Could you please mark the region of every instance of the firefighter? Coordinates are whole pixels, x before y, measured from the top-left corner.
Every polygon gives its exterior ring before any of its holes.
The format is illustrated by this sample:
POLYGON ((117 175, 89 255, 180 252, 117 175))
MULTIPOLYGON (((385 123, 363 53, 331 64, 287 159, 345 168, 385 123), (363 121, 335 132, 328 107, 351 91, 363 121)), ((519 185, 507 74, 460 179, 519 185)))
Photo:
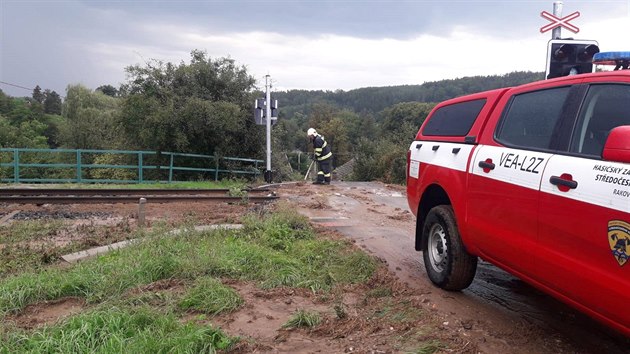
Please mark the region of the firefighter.
POLYGON ((330 184, 331 178, 331 170, 332 152, 330 147, 327 143, 322 135, 318 134, 314 128, 308 128, 307 135, 313 144, 315 160, 317 161, 318 169, 317 179, 313 184, 330 184))

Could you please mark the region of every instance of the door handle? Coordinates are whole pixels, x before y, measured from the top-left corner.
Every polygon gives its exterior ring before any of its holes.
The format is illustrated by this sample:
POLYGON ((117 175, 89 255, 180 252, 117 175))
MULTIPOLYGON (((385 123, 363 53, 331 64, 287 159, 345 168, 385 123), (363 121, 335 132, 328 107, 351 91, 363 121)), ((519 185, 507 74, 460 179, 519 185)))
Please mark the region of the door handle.
POLYGON ((565 173, 560 176, 551 176, 549 182, 554 185, 557 186, 560 191, 566 192, 570 190, 571 189, 576 189, 578 186, 578 182, 572 179, 572 175, 568 174, 565 173))
POLYGON ((439 149, 440 145, 434 145, 432 148, 433 151, 437 151, 439 149))
POLYGON ((486 173, 489 172, 495 168, 495 164, 491 161, 493 160, 488 158, 484 161, 479 161, 478 166, 482 168, 486 173))

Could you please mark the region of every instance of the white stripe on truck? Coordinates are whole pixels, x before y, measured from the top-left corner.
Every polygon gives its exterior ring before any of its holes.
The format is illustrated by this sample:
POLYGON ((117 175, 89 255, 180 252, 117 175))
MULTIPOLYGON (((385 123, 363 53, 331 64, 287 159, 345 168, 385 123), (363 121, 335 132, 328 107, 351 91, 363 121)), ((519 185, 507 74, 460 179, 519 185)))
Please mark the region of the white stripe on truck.
POLYGON ((418 179, 418 173, 420 164, 429 164, 452 169, 463 172, 467 171, 468 158, 474 146, 469 144, 425 141, 416 141, 411 144, 410 149, 411 153, 410 160, 410 176, 418 179), (437 150, 433 148, 437 146, 437 150), (416 146, 421 145, 421 147, 416 146))

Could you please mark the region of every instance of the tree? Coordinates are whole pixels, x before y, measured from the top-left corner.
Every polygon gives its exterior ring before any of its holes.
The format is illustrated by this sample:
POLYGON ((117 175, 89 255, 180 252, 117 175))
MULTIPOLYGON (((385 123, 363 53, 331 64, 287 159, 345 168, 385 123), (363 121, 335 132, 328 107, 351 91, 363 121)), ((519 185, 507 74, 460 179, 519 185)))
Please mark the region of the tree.
POLYGON ((3 117, 0 113, 0 148, 13 147, 16 141, 16 138, 18 134, 18 129, 12 126, 7 118, 3 117))
POLYGON ((39 85, 37 85, 33 91, 32 96, 33 99, 37 102, 41 104, 44 102, 45 97, 39 85))
POLYGON ((113 97, 118 97, 119 93, 118 89, 110 85, 104 85, 97 87, 96 90, 94 90, 102 93, 108 96, 113 97))
POLYGON ((61 129, 61 142, 63 146, 76 149, 101 149, 114 148, 119 141, 115 118, 118 114, 119 102, 117 99, 107 96, 99 92, 93 92, 89 89, 80 85, 68 86, 66 99, 63 105, 62 115, 67 119, 66 123, 61 129))
POLYGON ((359 120, 358 125, 356 125, 354 129, 350 129, 350 138, 352 143, 356 144, 361 137, 365 137, 369 140, 375 139, 378 133, 378 128, 373 114, 367 113, 360 117, 359 120))
POLYGON ((55 114, 45 114, 42 122, 47 126, 43 133, 47 140, 48 147, 53 149, 55 148, 59 148, 63 142, 62 143, 61 131, 66 125, 67 121, 63 116, 55 114))
POLYGON ((122 111, 119 122, 128 140, 136 143, 135 148, 162 151, 188 152, 211 155, 215 153, 230 156, 247 156, 260 155, 263 136, 254 124, 251 111, 252 93, 255 81, 247 72, 245 68, 237 66, 234 60, 227 58, 212 60, 203 51, 193 50, 190 64, 181 63, 177 66, 173 64, 152 59, 143 66, 135 65, 127 68, 128 81, 120 87, 123 96, 122 111))
POLYGON ((60 115, 62 112, 62 101, 60 96, 54 91, 50 91, 48 88, 44 93, 45 98, 44 101, 44 113, 60 115))
POLYGON ((323 129, 321 128, 324 126, 334 118, 334 116, 338 109, 329 103, 317 102, 312 105, 311 110, 309 117, 309 127, 312 127, 319 131, 323 129))
POLYGON ((408 139, 413 138, 422 123, 435 105, 431 103, 409 102, 403 102, 387 108, 381 112, 382 119, 381 132, 382 135, 387 135, 394 136, 397 138, 408 139))
POLYGON ((11 102, 12 98, 8 96, 0 89, 0 114, 5 114, 9 112, 11 108, 11 102))
POLYGON ((333 165, 338 166, 346 162, 351 158, 352 152, 352 143, 349 137, 349 130, 357 125, 359 119, 355 112, 348 110, 341 110, 327 103, 317 103, 312 106, 309 126, 315 128, 318 132, 324 136, 326 140, 331 146, 333 154, 333 165))
POLYGON ((46 128, 45 124, 33 120, 29 121, 23 121, 16 125, 11 124, 9 120, 0 115, 0 147, 23 148, 47 148, 46 139, 43 133, 46 128))
POLYGON ((33 110, 33 105, 29 102, 30 98, 14 98, 9 101, 10 107, 9 112, 5 115, 13 126, 19 126, 23 122, 33 120, 35 120, 39 112, 33 110))

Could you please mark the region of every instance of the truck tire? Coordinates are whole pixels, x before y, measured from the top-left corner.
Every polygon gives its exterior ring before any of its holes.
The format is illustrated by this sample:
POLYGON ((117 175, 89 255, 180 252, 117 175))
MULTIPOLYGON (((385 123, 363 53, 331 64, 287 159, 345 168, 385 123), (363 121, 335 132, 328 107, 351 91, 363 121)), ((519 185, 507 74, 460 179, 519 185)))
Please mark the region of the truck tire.
POLYGON ((428 276, 433 283, 442 289, 456 291, 467 288, 473 281, 477 266, 477 257, 468 253, 461 240, 452 207, 448 205, 439 205, 430 210, 423 225, 422 238, 422 247, 424 263, 428 276))

